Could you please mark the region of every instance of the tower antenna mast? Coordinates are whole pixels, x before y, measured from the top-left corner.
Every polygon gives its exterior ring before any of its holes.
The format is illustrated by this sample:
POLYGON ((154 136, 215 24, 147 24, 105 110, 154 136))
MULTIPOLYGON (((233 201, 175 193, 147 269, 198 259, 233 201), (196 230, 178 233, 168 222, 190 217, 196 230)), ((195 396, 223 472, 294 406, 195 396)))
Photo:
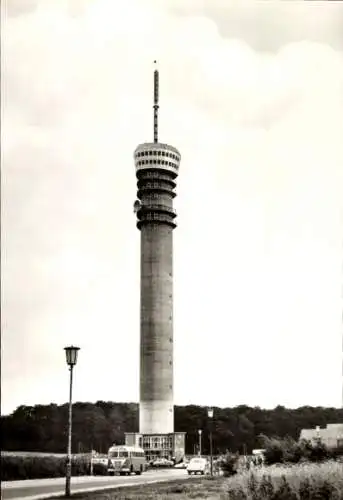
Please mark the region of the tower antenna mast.
POLYGON ((159 103, 158 105, 159 99, 159 73, 157 67, 157 62, 155 59, 154 64, 155 64, 154 77, 154 107, 153 105, 154 113, 154 143, 158 143, 158 115, 159 103))

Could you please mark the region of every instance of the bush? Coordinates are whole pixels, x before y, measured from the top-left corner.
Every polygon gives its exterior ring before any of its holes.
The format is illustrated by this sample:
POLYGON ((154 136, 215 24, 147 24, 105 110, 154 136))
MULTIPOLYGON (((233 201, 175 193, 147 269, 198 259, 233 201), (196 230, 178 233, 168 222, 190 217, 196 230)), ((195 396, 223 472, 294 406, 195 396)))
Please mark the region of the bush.
POLYGON ((220 468, 223 472, 225 477, 229 477, 237 473, 238 467, 239 458, 239 454, 237 454, 227 453, 223 458, 219 459, 217 463, 220 468))
MULTIPOLYGON (((66 472, 66 456, 20 456, 12 455, 10 456, 1 456, 1 481, 52 478, 65 476, 66 472)), ((90 458, 86 456, 77 456, 72 459, 72 476, 88 475, 90 472, 90 458)))
POLYGON ((330 450, 322 443, 312 444, 311 442, 304 440, 298 442, 291 438, 269 438, 265 436, 261 436, 262 441, 262 445, 265 450, 265 465, 282 464, 295 464, 303 462, 322 462, 331 459, 337 459, 342 455, 343 449, 338 449, 330 450))

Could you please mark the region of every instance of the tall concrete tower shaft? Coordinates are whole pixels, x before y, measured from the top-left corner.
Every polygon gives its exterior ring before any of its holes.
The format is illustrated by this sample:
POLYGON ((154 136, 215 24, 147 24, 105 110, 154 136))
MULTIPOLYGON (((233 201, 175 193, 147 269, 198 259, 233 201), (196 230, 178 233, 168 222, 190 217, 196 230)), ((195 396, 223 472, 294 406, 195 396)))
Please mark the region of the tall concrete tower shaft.
POLYGON ((144 434, 168 434, 174 432, 173 370, 173 230, 176 226, 175 220, 176 214, 173 208, 173 199, 176 195, 175 190, 180 161, 180 152, 172 146, 158 142, 158 71, 154 72, 154 142, 141 144, 136 149, 134 154, 137 182, 137 196, 140 202, 136 204, 137 226, 141 233, 141 287, 140 310, 140 404, 139 433, 144 434))
POLYGON ((176 213, 173 208, 175 181, 181 156, 175 148, 162 143, 152 143, 138 146, 136 153, 137 195, 142 204, 137 212, 137 226, 141 232, 141 294, 140 317, 141 333, 140 356, 140 433, 174 433, 173 392, 173 231, 176 225, 175 220, 176 213))

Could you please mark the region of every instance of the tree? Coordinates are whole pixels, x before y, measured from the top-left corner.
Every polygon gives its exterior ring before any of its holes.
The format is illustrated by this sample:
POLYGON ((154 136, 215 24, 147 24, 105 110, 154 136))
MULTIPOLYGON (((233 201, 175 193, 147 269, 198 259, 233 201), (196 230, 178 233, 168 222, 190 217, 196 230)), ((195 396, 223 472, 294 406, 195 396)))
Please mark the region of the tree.
MULTIPOLYGON (((216 453, 221 453, 228 449, 232 452, 243 452, 243 448, 249 453, 255 448, 264 447, 261 442, 261 435, 270 439, 276 436, 287 443, 288 460, 291 455, 295 459, 300 454, 298 440, 302 428, 312 428, 320 424, 343 422, 343 409, 312 407, 307 406, 293 410, 279 406, 272 410, 265 410, 258 407, 253 408, 245 405, 241 405, 234 408, 215 408, 213 422, 213 445, 216 453)), ((1 416, 3 450, 40 451, 65 453, 67 441, 68 404, 58 405, 51 405, 19 406, 11 415, 1 416)), ((97 401, 96 403, 82 402, 73 403, 73 451, 89 451, 93 448, 104 453, 114 443, 124 443, 124 433, 138 431, 138 405, 134 403, 120 403, 97 401)), ((207 414, 207 407, 189 405, 175 407, 175 430, 186 432, 186 454, 192 454, 199 443, 198 429, 202 429, 203 454, 209 454, 209 420, 207 414)), ((301 453, 307 453, 311 456, 312 450, 304 445, 301 453)), ((279 453, 277 443, 273 442, 275 453, 279 453)), ((322 453, 316 449, 318 456, 322 453)))

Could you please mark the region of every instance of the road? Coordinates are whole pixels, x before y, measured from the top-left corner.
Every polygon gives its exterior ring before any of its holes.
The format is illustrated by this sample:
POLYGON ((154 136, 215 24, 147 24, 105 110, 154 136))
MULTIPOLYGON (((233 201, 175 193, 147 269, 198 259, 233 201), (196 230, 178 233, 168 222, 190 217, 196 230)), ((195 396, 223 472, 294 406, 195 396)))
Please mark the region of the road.
MULTIPOLYGON (((168 481, 174 479, 186 478, 188 476, 185 470, 170 469, 168 470, 160 470, 148 471, 140 476, 133 475, 124 477, 122 476, 87 476, 73 477, 71 483, 71 493, 101 490, 125 486, 164 481, 168 481)), ((48 479, 2 482, 1 487, 1 499, 5 500, 9 499, 16 500, 22 499, 31 500, 42 498, 51 498, 64 494, 65 478, 48 479)))

